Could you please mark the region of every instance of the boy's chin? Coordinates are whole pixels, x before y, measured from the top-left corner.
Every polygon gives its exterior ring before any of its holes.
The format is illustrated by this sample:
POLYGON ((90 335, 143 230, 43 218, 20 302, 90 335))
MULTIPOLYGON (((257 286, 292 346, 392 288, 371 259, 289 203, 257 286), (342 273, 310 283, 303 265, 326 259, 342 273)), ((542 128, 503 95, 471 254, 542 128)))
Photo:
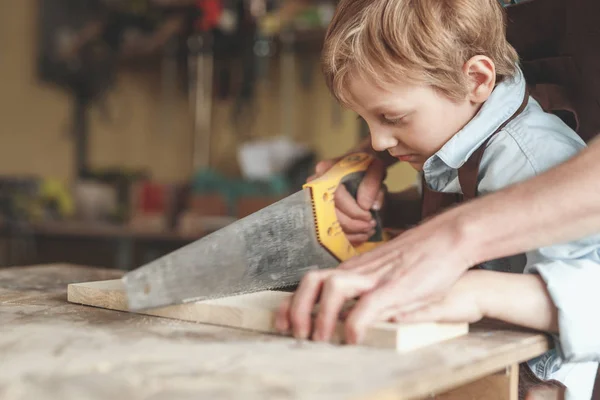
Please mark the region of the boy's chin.
POLYGON ((406 161, 407 164, 417 171, 420 172, 423 170, 423 164, 422 162, 414 161, 406 161))

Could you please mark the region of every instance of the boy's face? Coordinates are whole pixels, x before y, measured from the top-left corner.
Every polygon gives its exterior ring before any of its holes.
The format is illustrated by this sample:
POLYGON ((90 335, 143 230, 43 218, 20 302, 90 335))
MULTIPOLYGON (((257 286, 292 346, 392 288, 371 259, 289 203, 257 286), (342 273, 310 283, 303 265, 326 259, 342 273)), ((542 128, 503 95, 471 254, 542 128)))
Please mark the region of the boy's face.
POLYGON ((372 147, 377 151, 386 151, 401 161, 407 162, 415 169, 422 170, 424 162, 434 154, 475 116, 480 106, 466 99, 459 101, 452 100, 428 86, 423 85, 399 84, 388 85, 385 89, 373 84, 362 78, 352 77, 349 83, 351 98, 351 108, 365 120, 370 128, 372 147))

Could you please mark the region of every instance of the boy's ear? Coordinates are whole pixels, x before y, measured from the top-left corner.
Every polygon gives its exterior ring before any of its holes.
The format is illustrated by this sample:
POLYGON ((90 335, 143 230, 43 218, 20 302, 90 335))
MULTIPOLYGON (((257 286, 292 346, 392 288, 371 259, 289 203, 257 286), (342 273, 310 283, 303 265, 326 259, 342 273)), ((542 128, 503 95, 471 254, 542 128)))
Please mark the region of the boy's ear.
POLYGON ((486 101, 494 89, 496 81, 496 77, 495 66, 492 60, 488 57, 480 55, 477 55, 468 60, 463 66, 463 70, 467 78, 469 88, 467 98, 474 103, 482 103, 486 101))

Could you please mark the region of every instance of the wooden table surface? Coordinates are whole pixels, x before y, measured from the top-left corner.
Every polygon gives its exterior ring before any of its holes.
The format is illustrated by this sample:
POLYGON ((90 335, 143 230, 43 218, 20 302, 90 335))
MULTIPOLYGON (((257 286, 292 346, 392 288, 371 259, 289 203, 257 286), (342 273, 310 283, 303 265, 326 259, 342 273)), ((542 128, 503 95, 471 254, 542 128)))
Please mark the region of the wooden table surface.
POLYGON ((472 327, 470 335, 401 355, 391 351, 357 346, 339 346, 299 341, 289 338, 106 310, 66 303, 66 289, 68 283, 113 279, 121 276, 121 271, 64 265, 0 268, 0 398, 4 400, 23 399, 128 399, 352 399, 385 398, 404 399, 423 398, 471 382, 509 366, 537 356, 549 348, 547 336, 532 332, 484 327, 472 327))

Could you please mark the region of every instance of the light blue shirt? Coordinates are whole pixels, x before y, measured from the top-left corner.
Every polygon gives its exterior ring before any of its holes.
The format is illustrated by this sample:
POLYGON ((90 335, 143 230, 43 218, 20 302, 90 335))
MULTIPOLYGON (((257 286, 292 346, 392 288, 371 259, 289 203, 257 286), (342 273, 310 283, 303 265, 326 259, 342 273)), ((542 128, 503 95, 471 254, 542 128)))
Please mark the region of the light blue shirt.
MULTIPOLYGON (((543 248, 512 257, 485 263, 483 268, 507 272, 537 273, 544 279, 551 297, 559 312, 559 334, 556 338, 556 349, 528 363, 540 379, 556 379, 568 386, 567 399, 590 399, 598 361, 600 361, 600 234, 577 241, 543 248)), ((585 144, 576 133, 553 114, 545 113, 534 99, 529 97, 527 108, 491 139, 481 161, 478 179, 478 194, 483 195, 530 178, 569 159, 584 148, 585 144)), ((423 165, 423 173, 427 184, 432 190, 454 193, 461 193, 457 171, 488 137, 521 106, 526 88, 523 75, 520 70, 516 76, 499 84, 474 118, 423 165)), ((552 200, 559 204, 563 200, 558 197, 552 200)))

